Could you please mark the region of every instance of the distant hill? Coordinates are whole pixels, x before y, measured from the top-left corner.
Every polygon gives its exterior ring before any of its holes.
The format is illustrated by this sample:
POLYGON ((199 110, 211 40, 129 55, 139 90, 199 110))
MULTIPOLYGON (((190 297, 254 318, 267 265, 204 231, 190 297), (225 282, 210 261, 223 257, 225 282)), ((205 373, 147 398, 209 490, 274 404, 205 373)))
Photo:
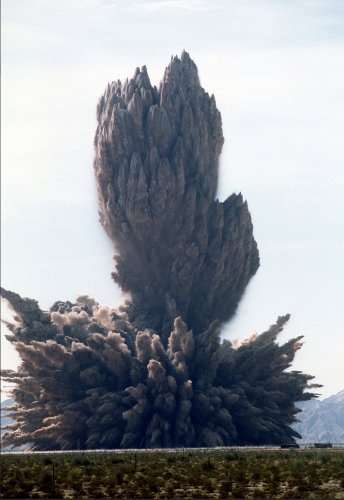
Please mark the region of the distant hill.
MULTIPOLYGON (((5 400, 6 401, 1 402, 1 412, 0 417, 1 423, 1 427, 5 426, 11 423, 13 423, 13 420, 7 416, 10 412, 8 412, 2 409, 13 403, 13 400, 9 399, 5 400)), ((1 434, 2 433, 6 431, 1 430, 1 434)))
POLYGON ((326 442, 339 443, 344 443, 344 389, 337 394, 329 397, 321 401, 317 400, 312 400, 298 403, 297 406, 304 411, 296 416, 301 421, 292 427, 301 434, 302 438, 299 442, 302 443, 326 442))
MULTIPOLYGON (((1 427, 3 427, 9 424, 15 422, 11 418, 7 416, 7 415, 12 412, 8 411, 2 409, 6 407, 11 405, 15 402, 14 401, 10 399, 1 402, 1 410, 0 415, 1 427)), ((27 449, 27 445, 20 445, 22 446, 14 447, 2 447, 1 445, 1 451, 21 451, 27 449)), ((1 429, 0 434, 1 434, 7 431, 5 431, 1 429)))

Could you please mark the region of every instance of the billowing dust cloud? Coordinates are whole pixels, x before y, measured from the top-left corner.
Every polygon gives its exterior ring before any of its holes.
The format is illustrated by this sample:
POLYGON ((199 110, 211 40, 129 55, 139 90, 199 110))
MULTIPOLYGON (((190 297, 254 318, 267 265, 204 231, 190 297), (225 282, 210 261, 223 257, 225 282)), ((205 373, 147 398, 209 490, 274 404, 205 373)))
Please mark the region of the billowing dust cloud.
POLYGON ((159 90, 152 87, 145 67, 136 71, 133 79, 124 83, 112 82, 98 104, 98 126, 95 142, 96 153, 95 170, 99 189, 102 223, 118 249, 117 268, 114 278, 124 290, 131 293, 132 300, 127 309, 131 322, 139 327, 155 328, 164 336, 169 333, 175 317, 181 315, 194 332, 200 333, 214 320, 226 320, 232 315, 249 280, 258 268, 259 262, 258 250, 252 234, 252 225, 248 209, 241 196, 233 194, 223 204, 215 199, 218 180, 218 159, 223 143, 221 119, 214 97, 210 97, 200 85, 197 67, 185 52, 180 59, 173 58, 165 74, 159 90))
POLYGON ((313 397, 306 389, 317 386, 308 383, 314 377, 288 370, 300 344, 300 337, 280 346, 275 339, 290 316, 281 317, 267 331, 238 346, 220 340, 220 325, 232 316, 248 282, 259 266, 259 257, 248 208, 241 195, 233 194, 222 203, 216 200, 219 157, 223 143, 221 117, 215 102, 201 87, 196 66, 185 51, 180 58, 174 57, 166 70, 159 89, 151 85, 146 68, 136 69, 133 79, 109 84, 97 107, 98 126, 95 139, 95 170, 99 193, 101 221, 117 250, 114 279, 131 298, 119 308, 104 307, 86 295, 78 297, 75 303, 58 301, 47 311, 41 311, 36 301, 2 289, 2 295, 15 309, 14 323, 6 324, 12 333, 8 336, 23 360, 17 371, 5 370, 2 377, 14 384, 12 409, 16 422, 9 426, 2 445, 31 443, 31 449, 122 448, 231 445, 238 444, 292 443, 298 435, 290 426, 296 419, 295 402, 313 397))

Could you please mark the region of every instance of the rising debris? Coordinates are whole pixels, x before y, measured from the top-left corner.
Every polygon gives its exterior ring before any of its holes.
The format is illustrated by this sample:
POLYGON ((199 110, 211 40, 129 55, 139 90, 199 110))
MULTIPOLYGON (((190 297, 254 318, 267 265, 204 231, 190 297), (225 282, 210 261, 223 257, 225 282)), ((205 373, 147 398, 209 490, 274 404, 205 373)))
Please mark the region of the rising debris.
POLYGON ((295 402, 312 398, 314 394, 305 390, 317 386, 308 382, 314 377, 288 370, 300 345, 301 336, 281 346, 275 340, 290 316, 282 316, 265 332, 238 345, 220 339, 220 325, 232 317, 250 279, 259 267, 259 255, 248 208, 241 195, 233 194, 221 203, 217 198, 219 156, 223 145, 221 118, 214 99, 201 88, 196 65, 184 51, 181 58, 173 57, 158 88, 151 85, 146 67, 137 68, 132 79, 109 84, 97 107, 98 125, 95 138, 95 171, 99 193, 101 222, 116 248, 114 279, 131 298, 116 309, 101 305, 86 295, 78 297, 74 303, 58 301, 47 311, 41 311, 37 302, 3 289, 1 293, 15 311, 15 323, 6 323, 11 333, 7 337, 21 356, 22 362, 17 371, 4 370, 2 377, 14 385, 12 414, 16 421, 2 438, 3 446, 29 444, 33 450, 241 445, 293 443, 298 434, 291 426, 297 420, 295 402))

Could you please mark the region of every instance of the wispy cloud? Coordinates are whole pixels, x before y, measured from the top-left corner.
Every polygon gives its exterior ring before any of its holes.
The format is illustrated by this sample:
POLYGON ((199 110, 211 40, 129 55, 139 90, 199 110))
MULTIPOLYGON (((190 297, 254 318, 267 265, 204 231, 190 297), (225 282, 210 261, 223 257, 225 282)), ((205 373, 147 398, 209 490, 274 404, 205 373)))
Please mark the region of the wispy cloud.
POLYGON ((206 0, 148 0, 150 1, 134 2, 130 5, 128 5, 127 10, 132 11, 146 11, 154 13, 157 12, 206 12, 210 10, 216 10, 222 8, 222 5, 219 5, 218 2, 210 2, 206 0))

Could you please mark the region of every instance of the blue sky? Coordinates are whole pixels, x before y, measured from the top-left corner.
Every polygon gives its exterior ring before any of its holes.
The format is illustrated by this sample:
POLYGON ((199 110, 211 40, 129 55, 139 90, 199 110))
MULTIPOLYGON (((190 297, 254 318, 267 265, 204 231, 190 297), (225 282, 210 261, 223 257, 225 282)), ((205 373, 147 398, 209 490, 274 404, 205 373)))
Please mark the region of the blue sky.
MULTIPOLYGON (((344 258, 344 3, 340 0, 157 0, 2 0, 2 285, 37 300, 44 309, 58 299, 74 299, 79 293, 86 293, 107 304, 119 304, 123 299, 110 278, 113 249, 98 221, 96 190, 93 175, 93 139, 96 126, 95 106, 108 81, 133 75, 136 66, 147 65, 152 82, 158 83, 171 56, 187 50, 198 66, 202 84, 209 93, 214 93, 222 115, 225 140, 220 166, 219 199, 240 190, 248 201, 261 256, 261 266, 248 288, 235 317, 224 329, 224 336, 232 339, 245 337, 254 331, 261 332, 280 315, 289 312, 293 316, 280 341, 302 334, 306 344, 296 357, 295 368, 316 375, 324 396, 343 390, 344 258)), ((17 358, 2 337, 2 367, 14 366, 17 358)), ((3 306, 4 317, 10 313, 3 306)))

